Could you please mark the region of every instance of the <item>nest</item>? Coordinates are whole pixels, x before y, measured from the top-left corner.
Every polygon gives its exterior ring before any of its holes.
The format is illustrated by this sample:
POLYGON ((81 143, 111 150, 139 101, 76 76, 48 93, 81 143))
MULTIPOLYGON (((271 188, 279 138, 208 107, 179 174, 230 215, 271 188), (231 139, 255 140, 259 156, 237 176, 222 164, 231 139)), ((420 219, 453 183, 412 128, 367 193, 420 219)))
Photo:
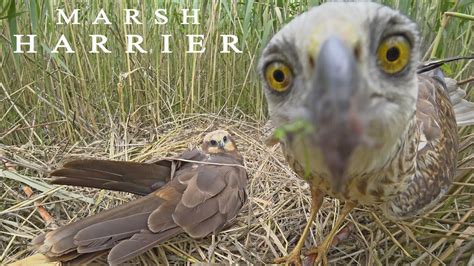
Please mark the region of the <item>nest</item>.
MULTIPOLYGON (((28 243, 38 234, 134 199, 132 194, 85 188, 48 185, 48 172, 65 161, 75 158, 95 158, 121 160, 142 161, 158 157, 169 157, 200 144, 205 133, 218 128, 226 129, 233 135, 244 158, 249 175, 248 200, 236 219, 220 233, 197 240, 181 234, 130 261, 137 264, 176 264, 205 262, 218 263, 270 263, 274 258, 286 255, 297 242, 309 216, 311 199, 308 184, 297 177, 287 165, 278 145, 268 148, 261 139, 263 123, 244 121, 206 115, 181 117, 155 128, 127 128, 111 127, 107 134, 92 142, 64 143, 59 141, 54 146, 0 146, 4 163, 0 171, 3 180, 0 190, 2 200, 0 204, 0 246, 2 263, 10 263, 36 253, 28 243), (37 210, 41 204, 52 218, 46 222, 37 210), (31 187, 35 194, 27 196, 23 190, 26 186, 31 187)), ((360 264, 364 265, 402 263, 438 264, 468 262, 471 255, 474 235, 473 180, 473 157, 469 146, 472 142, 472 136, 466 136, 462 145, 467 156, 459 160, 459 175, 449 194, 429 213, 416 219, 395 223, 386 219, 380 214, 361 207, 352 211, 339 231, 328 254, 329 264, 360 264)), ((326 198, 305 243, 305 250, 320 243, 332 228, 342 206, 338 199, 326 198)), ((105 263, 107 257, 103 256, 96 262, 105 263)))

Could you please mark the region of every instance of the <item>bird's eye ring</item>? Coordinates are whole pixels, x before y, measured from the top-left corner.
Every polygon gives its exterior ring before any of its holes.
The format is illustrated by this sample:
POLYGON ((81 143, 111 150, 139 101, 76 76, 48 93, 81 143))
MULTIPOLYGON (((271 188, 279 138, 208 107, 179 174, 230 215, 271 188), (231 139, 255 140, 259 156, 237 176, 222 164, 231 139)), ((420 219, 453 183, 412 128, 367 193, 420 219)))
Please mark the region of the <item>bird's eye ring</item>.
POLYGON ((395 35, 384 39, 379 46, 377 52, 377 59, 380 67, 385 73, 390 74, 395 74, 400 72, 407 66, 410 59, 411 49, 410 45, 408 41, 404 36, 400 35, 395 35))
POLYGON ((265 69, 265 78, 269 87, 273 90, 277 92, 284 92, 288 90, 292 82, 293 75, 289 67, 285 64, 281 62, 274 62, 267 65, 265 69))
POLYGON ((210 143, 212 146, 216 146, 217 145, 217 141, 213 140, 211 140, 210 143))

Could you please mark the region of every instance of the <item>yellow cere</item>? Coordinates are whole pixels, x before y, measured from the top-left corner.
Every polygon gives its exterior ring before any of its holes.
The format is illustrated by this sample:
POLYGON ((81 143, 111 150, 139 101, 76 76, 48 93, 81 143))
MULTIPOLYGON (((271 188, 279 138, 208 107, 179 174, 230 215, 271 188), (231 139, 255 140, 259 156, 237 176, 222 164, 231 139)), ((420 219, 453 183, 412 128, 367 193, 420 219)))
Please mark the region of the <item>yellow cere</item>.
POLYGON ((265 73, 265 77, 268 84, 270 88, 278 92, 285 92, 289 88, 292 81, 292 72, 288 66, 280 62, 273 62, 266 67, 265 73))
POLYGON ((346 20, 341 18, 330 20, 323 20, 320 24, 316 25, 310 33, 310 38, 308 43, 306 47, 307 51, 309 57, 312 57, 315 61, 319 53, 321 46, 328 38, 333 36, 337 36, 346 43, 348 47, 355 47, 360 40, 359 35, 360 30, 355 28, 352 22, 346 20))
POLYGON ((410 57, 411 49, 409 44, 405 37, 401 36, 393 36, 383 40, 379 46, 377 53, 377 56, 380 67, 383 71, 389 74, 395 74, 401 72, 405 68, 409 61, 410 57))

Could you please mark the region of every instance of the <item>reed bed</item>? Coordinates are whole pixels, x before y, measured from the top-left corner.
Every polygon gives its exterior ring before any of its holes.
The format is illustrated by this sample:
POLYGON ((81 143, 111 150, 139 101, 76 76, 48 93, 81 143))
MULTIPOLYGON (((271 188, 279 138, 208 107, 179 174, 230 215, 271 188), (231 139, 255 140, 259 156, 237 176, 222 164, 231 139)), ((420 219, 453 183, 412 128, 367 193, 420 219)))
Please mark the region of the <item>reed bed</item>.
MULTIPOLYGON (((255 67, 261 50, 272 35, 294 16, 323 1, 284 1, 280 0, 264 1, 170 1, 97 1, 75 0, 70 1, 46 0, 17 1, 5 0, 0 2, 0 75, 0 110, 1 118, 0 137, 2 142, 10 144, 22 144, 30 141, 49 144, 61 139, 71 140, 92 139, 112 121, 121 124, 147 124, 157 127, 163 120, 178 114, 211 113, 236 118, 246 115, 262 121, 266 116, 266 108, 255 67), (13 53, 12 42, 14 34, 37 34, 36 54, 23 54, 13 53), (136 34, 144 37, 143 47, 154 52, 129 54, 125 53, 126 34, 136 34), (187 54, 186 34, 201 34, 205 36, 205 52, 201 54, 187 54), (239 39, 238 47, 243 53, 220 53, 222 46, 221 34, 235 34, 239 39), (106 46, 112 53, 89 54, 91 47, 91 34, 102 34, 108 37, 106 46), (56 9, 64 9, 67 15, 79 8, 79 25, 58 24, 56 9), (192 24, 182 25, 182 8, 200 8, 199 25, 192 24), (68 54, 63 51, 57 54, 50 53, 61 35, 65 36, 76 54, 68 54), (124 25, 124 9, 135 9, 141 12, 139 18, 143 24, 124 25), (166 9, 169 22, 165 25, 155 25, 153 21, 155 9, 166 9), (101 9, 110 17, 111 25, 91 25, 101 9), (171 34, 170 47, 174 53, 161 54, 162 34, 171 34)), ((468 55, 473 55, 473 22, 469 19, 451 16, 441 19, 443 12, 450 11, 472 17, 474 13, 474 5, 469 1, 433 1, 423 0, 413 1, 385 0, 382 2, 402 11, 418 21, 422 37, 422 49, 425 53, 424 59, 468 55)), ((474 69, 472 63, 460 62, 451 64, 444 69, 448 74, 460 80, 470 78, 474 69)))

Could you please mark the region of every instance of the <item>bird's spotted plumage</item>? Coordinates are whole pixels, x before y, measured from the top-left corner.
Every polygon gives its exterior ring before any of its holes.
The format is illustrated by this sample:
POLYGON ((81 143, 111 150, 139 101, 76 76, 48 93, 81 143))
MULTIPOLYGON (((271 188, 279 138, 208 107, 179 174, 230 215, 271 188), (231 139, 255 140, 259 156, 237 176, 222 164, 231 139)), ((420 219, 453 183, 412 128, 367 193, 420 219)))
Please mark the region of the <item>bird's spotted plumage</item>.
POLYGON ((243 160, 230 134, 222 130, 217 130, 206 135, 203 142, 202 151, 198 149, 187 151, 174 159, 167 159, 146 163, 142 163, 96 160, 78 160, 67 163, 64 167, 51 173, 55 184, 72 185, 123 191, 143 195, 144 197, 75 222, 34 238, 33 243, 39 251, 53 260, 66 261, 74 263, 83 263, 103 253, 108 252, 108 263, 113 264, 121 263, 184 231, 193 238, 201 238, 212 233, 217 233, 236 216, 246 200, 247 173, 242 166, 243 160))
MULTIPOLYGON (((445 194, 451 183, 454 175, 458 148, 456 117, 460 117, 455 110, 463 110, 463 126, 474 122, 474 106, 466 101, 455 103, 450 100, 450 91, 443 76, 438 72, 419 73, 419 35, 415 24, 399 12, 375 3, 359 2, 354 3, 328 3, 314 8, 302 14, 286 25, 272 38, 262 54, 259 67, 272 123, 279 131, 283 151, 288 162, 298 175, 310 183, 313 199, 314 209, 319 209, 323 195, 329 195, 348 202, 344 214, 348 213, 353 206, 364 205, 381 209, 388 218, 395 219, 410 218, 427 210, 445 194)), ((333 230, 317 251, 322 258, 334 236, 333 230)), ((294 252, 289 255, 289 261, 296 261, 303 243, 300 239, 294 252)), ((303 233, 303 239, 308 231, 308 226, 303 233)), ((312 211, 311 218, 315 217, 316 211, 312 211)), ((342 223, 342 217, 336 224, 342 223)))

